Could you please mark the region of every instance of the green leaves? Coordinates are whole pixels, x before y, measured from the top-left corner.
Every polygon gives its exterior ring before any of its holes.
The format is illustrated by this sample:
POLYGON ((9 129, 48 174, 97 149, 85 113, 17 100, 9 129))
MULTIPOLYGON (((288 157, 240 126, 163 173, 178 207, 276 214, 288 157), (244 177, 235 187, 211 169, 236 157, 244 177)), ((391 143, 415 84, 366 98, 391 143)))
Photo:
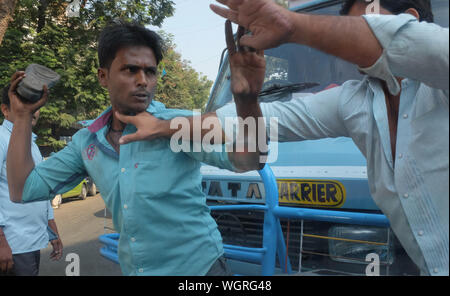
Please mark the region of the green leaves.
POLYGON ((159 67, 159 73, 166 72, 165 76, 160 78, 158 82, 158 91, 156 95, 156 99, 164 103, 169 108, 175 108, 192 110, 195 109, 200 109, 204 110, 205 105, 208 99, 210 90, 213 82, 207 79, 207 77, 196 72, 190 65, 188 61, 182 60, 181 55, 174 50, 173 36, 162 32, 158 32, 164 40, 165 46, 165 52, 164 57, 159 67))
MULTIPOLYGON (((81 0, 80 17, 66 17, 66 8, 69 2, 65 0, 48 1, 45 11, 39 10, 42 0, 22 0, 17 3, 15 13, 0 47, 0 87, 6 86, 15 70, 25 69, 28 64, 37 63, 47 66, 61 75, 61 80, 50 90, 49 101, 41 110, 41 116, 35 131, 39 138, 38 145, 48 147, 44 150, 57 150, 63 147, 63 142, 59 141, 60 136, 70 136, 77 130, 73 128, 75 122, 86 119, 92 119, 98 116, 110 103, 107 91, 99 85, 97 77, 98 62, 97 57, 97 39, 101 30, 108 22, 117 17, 136 21, 142 24, 160 26, 165 18, 174 15, 174 2, 170 0, 116 0, 112 1, 96 0, 81 0), (42 24, 38 31, 38 23, 42 24)), ((212 83, 198 73, 173 50, 175 46, 170 36, 162 33, 167 43, 167 52, 159 70, 166 69, 167 75, 159 80, 156 99, 161 101, 169 107, 190 109, 203 107, 207 100, 212 83)))

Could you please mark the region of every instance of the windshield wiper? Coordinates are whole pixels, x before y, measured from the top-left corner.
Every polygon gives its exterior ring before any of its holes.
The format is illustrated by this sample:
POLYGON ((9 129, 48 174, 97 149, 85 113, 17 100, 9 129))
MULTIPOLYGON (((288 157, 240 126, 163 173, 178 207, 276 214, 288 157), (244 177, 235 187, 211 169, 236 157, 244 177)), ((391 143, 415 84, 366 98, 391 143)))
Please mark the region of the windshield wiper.
POLYGON ((259 95, 260 97, 272 94, 285 92, 287 91, 294 92, 298 92, 315 87, 320 85, 319 83, 311 82, 303 82, 305 83, 301 83, 286 85, 279 85, 275 84, 272 86, 260 92, 259 95))

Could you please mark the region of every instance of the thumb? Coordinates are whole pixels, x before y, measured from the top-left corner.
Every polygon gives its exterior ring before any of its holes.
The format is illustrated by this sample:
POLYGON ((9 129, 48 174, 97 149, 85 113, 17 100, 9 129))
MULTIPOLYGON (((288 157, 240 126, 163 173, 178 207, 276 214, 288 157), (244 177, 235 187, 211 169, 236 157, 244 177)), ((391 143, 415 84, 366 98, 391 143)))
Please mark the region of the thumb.
POLYGON ((49 93, 47 85, 44 85, 43 88, 43 94, 41 98, 35 103, 32 105, 32 109, 34 110, 38 110, 39 109, 46 104, 46 103, 48 99, 48 95, 49 93))
POLYGON ((275 40, 266 34, 262 34, 264 35, 245 35, 241 37, 240 41, 240 45, 252 48, 258 51, 273 48, 278 46, 275 40))
POLYGON ((119 144, 122 145, 124 145, 133 142, 144 140, 144 137, 137 132, 136 133, 130 134, 123 136, 119 139, 119 144))
POLYGON ((129 116, 122 114, 117 111, 115 111, 114 116, 120 121, 127 124, 131 124, 136 125, 134 124, 135 116, 129 116))
POLYGON ((257 37, 253 35, 245 35, 240 38, 240 45, 253 48, 257 50, 264 49, 259 47, 261 47, 259 40, 260 38, 257 37))

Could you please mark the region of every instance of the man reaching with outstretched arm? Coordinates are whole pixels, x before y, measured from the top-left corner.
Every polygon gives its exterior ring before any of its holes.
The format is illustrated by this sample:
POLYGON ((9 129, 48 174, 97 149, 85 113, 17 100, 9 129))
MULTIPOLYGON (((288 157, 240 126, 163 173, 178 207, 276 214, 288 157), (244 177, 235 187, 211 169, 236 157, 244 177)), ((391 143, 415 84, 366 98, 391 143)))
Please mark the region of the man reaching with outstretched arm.
MULTIPOLYGON (((341 86, 298 101, 284 103, 260 104, 264 117, 279 117, 279 140, 287 141, 345 136, 351 137, 367 159, 368 176, 371 193, 376 203, 390 221, 391 227, 406 251, 423 275, 449 275, 449 142, 448 133, 449 111, 449 30, 433 24, 433 17, 430 0, 378 0, 369 2, 361 0, 344 0, 341 13, 347 16, 329 16, 311 15, 291 12, 276 5, 271 0, 217 0, 228 7, 210 6, 216 13, 250 30, 252 34, 241 37, 240 44, 260 49, 265 49, 291 42, 309 46, 351 62, 368 75, 361 81, 350 81, 341 86), (379 10, 376 15, 366 14, 379 4, 379 10)), ((234 111, 226 106, 216 111, 219 118, 230 116, 234 111)))

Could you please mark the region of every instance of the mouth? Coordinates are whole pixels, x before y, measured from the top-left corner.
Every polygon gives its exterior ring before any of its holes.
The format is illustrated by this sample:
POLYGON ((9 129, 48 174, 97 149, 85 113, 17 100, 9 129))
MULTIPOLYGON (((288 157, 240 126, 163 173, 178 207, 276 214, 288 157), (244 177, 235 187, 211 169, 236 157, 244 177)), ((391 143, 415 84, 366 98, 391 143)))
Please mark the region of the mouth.
POLYGON ((145 102, 143 101, 148 101, 148 100, 150 97, 150 93, 146 92, 134 92, 136 93, 132 93, 132 97, 139 101, 145 102))

